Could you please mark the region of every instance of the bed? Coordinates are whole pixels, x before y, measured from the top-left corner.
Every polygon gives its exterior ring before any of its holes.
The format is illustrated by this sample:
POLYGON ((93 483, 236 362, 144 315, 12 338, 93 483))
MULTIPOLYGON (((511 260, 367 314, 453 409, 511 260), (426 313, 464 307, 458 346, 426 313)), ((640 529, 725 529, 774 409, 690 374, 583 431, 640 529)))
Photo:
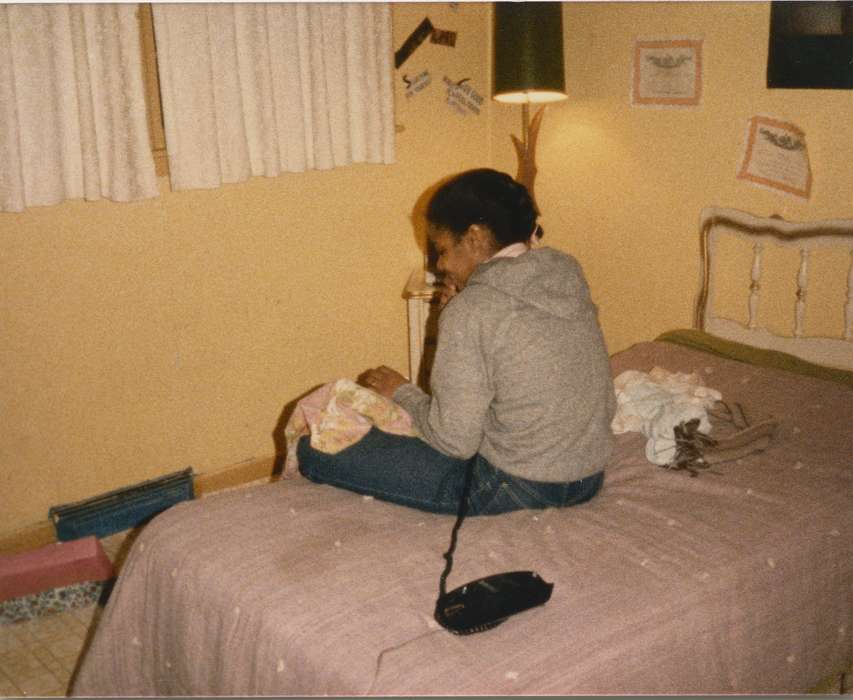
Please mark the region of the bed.
POLYGON ((534 569, 555 587, 550 601, 479 635, 455 636, 440 628, 431 617, 454 517, 424 513, 293 478, 179 504, 150 522, 136 540, 75 679, 74 695, 421 695, 802 693, 843 674, 853 661, 853 430, 853 220, 797 224, 712 207, 702 212, 700 227, 702 281, 693 329, 638 344, 611 357, 614 377, 629 369, 696 373, 755 420, 772 417, 780 421, 774 439, 764 451, 698 473, 662 468, 644 459, 642 434, 620 434, 603 489, 593 501, 576 507, 467 519, 461 529, 448 588, 499 571, 534 569), (843 326, 834 338, 808 338, 808 299, 810 263, 831 249, 841 256, 841 297, 835 296, 843 326), (744 285, 746 322, 719 319, 714 313, 717 240, 727 236, 748 241, 752 257, 744 285), (763 328, 761 313, 769 247, 778 245, 796 255, 791 337, 781 338, 763 328))

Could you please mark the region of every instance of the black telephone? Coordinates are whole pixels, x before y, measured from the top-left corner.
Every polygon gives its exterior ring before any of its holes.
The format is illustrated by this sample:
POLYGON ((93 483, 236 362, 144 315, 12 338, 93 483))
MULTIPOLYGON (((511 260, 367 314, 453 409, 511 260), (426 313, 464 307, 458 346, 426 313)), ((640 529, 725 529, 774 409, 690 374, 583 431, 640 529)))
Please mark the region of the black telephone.
POLYGON ((439 593, 434 614, 435 620, 443 627, 454 634, 465 635, 485 631, 497 626, 513 615, 543 604, 549 601, 554 585, 544 581, 537 573, 530 571, 517 571, 500 573, 473 580, 447 593, 446 580, 452 567, 452 558, 456 545, 458 532, 466 513, 476 454, 466 465, 466 474, 457 519, 452 530, 450 547, 444 555, 447 563, 440 578, 439 593))

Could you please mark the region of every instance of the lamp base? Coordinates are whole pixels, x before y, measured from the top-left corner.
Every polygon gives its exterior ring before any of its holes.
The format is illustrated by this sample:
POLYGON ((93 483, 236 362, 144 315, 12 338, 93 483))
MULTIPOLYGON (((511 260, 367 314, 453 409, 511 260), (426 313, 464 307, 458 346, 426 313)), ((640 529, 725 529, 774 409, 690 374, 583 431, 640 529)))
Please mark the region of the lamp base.
POLYGON ((525 186, 530 195, 537 214, 541 213, 534 195, 534 185, 537 169, 535 158, 535 152, 538 135, 545 109, 544 105, 539 109, 531 120, 529 116, 529 105, 525 102, 522 109, 522 140, 514 135, 510 135, 516 151, 518 162, 517 181, 525 186))

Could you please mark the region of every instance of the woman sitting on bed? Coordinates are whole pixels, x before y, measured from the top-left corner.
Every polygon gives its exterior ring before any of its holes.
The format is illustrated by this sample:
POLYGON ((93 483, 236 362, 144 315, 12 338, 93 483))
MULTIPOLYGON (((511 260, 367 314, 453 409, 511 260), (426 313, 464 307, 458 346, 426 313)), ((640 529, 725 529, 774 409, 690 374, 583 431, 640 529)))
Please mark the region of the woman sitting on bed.
POLYGON ((306 437, 298 443, 299 468, 306 478, 431 512, 457 513, 468 459, 475 455, 468 513, 472 515, 575 505, 593 497, 603 483, 603 469, 612 451, 611 420, 616 409, 608 356, 584 274, 574 257, 547 247, 532 248, 530 242, 540 230, 535 209, 527 190, 508 175, 481 168, 463 173, 442 184, 428 204, 429 238, 439 254, 437 267, 443 281, 437 350, 431 376, 431 396, 385 365, 365 372, 358 382, 405 407, 423 439, 388 434, 373 428, 362 440, 335 455, 314 450, 306 437))

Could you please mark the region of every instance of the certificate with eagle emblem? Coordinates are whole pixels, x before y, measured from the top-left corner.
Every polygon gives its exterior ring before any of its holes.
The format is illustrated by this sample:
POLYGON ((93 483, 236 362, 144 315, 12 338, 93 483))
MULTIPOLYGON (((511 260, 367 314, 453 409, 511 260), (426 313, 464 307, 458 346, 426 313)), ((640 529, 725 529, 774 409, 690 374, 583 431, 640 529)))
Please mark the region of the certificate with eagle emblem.
POLYGON ((700 101, 702 85, 702 39, 667 39, 665 40, 639 40, 635 42, 631 101, 634 106, 697 106, 700 101))

